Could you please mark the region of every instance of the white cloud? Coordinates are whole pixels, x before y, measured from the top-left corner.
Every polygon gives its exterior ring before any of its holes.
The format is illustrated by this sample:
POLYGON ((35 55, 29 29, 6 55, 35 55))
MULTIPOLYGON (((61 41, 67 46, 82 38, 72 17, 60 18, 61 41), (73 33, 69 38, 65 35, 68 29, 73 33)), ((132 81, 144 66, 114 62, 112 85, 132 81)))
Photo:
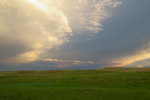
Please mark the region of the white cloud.
POLYGON ((72 27, 74 31, 78 30, 78 32, 82 32, 89 31, 96 32, 100 31, 102 27, 102 23, 101 23, 104 19, 108 18, 111 14, 108 10, 108 8, 112 8, 111 9, 120 5, 122 3, 118 0, 53 0, 54 5, 60 9, 62 9, 62 10, 67 17, 71 26, 72 27))
POLYGON ((49 58, 47 59, 43 59, 40 61, 49 62, 60 63, 62 66, 62 64, 69 65, 77 65, 90 64, 96 64, 92 61, 86 61, 88 62, 83 61, 75 60, 70 60, 56 59, 49 58))
POLYGON ((0 30, 1 28, 0 35, 0 47, 4 49, 4 51, 0 51, 1 53, 5 53, 7 56, 3 57, 7 59, 0 58, 2 62, 6 62, 23 63, 30 62, 34 61, 38 59, 41 53, 43 53, 46 49, 50 49, 58 45, 60 45, 66 41, 66 36, 70 34, 71 30, 69 26, 66 21, 65 19, 64 21, 65 16, 62 12, 55 9, 47 10, 50 12, 46 12, 38 8, 33 4, 30 3, 25 0, 1 0, 0 7, 0 30), (12 55, 8 55, 7 54, 8 51, 12 53, 12 55), (19 48, 14 50, 12 48, 12 47, 17 48, 19 48), (9 51, 8 48, 12 49, 11 51, 9 51))

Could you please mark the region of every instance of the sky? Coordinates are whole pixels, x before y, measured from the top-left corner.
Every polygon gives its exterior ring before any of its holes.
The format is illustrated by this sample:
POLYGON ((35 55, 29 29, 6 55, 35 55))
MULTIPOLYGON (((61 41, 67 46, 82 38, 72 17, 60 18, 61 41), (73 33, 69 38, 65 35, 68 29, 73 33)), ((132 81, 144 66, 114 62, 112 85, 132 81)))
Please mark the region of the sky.
POLYGON ((0 71, 11 70, 74 70, 78 70, 82 69, 86 70, 93 69, 97 69, 107 67, 135 67, 137 68, 150 67, 150 19, 149 21, 150 15, 149 7, 150 1, 148 0, 83 0, 0 0, 0 71))

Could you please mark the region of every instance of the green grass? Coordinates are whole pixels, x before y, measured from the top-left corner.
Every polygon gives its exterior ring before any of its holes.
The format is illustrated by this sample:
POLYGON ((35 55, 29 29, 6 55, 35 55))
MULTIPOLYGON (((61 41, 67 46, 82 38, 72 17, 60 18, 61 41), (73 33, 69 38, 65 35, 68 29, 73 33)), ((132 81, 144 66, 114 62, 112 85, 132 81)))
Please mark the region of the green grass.
POLYGON ((0 100, 150 100, 150 69, 134 69, 114 68, 109 68, 105 69, 97 70, 93 70, 65 71, 26 71, 6 72, 0 72, 0 100))

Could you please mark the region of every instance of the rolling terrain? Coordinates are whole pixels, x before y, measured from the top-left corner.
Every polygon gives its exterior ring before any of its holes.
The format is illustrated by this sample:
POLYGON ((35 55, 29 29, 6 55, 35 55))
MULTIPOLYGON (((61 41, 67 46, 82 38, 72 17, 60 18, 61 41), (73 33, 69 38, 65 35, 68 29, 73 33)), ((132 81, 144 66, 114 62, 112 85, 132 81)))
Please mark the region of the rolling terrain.
POLYGON ((106 69, 94 70, 77 70, 49 71, 16 71, 0 72, 0 100, 150 100, 150 69, 148 68, 143 69, 125 68, 104 68, 106 69))

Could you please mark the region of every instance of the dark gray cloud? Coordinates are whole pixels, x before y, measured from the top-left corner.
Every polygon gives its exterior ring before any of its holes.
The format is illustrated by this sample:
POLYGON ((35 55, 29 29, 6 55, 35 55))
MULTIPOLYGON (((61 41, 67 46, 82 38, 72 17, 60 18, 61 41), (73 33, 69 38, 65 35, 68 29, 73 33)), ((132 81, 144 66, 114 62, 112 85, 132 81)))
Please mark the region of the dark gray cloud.
MULTIPOLYGON (((111 18, 103 22, 103 31, 99 32, 97 35, 93 36, 87 35, 89 36, 81 35, 72 38, 72 43, 69 43, 62 47, 62 49, 57 51, 57 55, 53 55, 57 57, 60 55, 67 58, 69 54, 69 57, 79 57, 85 59, 89 58, 89 60, 91 56, 91 59, 95 58, 97 62, 103 63, 107 64, 105 66, 109 65, 109 66, 113 65, 120 66, 125 66, 138 61, 150 58, 149 54, 150 30, 149 25, 150 27, 150 20, 149 22, 150 14, 149 9, 150 9, 149 5, 150 1, 146 0, 142 1, 138 0, 136 2, 134 1, 125 1, 124 0, 123 5, 121 5, 118 10, 117 8, 114 12, 111 18)), ((55 50, 52 51, 55 52, 55 50)))

